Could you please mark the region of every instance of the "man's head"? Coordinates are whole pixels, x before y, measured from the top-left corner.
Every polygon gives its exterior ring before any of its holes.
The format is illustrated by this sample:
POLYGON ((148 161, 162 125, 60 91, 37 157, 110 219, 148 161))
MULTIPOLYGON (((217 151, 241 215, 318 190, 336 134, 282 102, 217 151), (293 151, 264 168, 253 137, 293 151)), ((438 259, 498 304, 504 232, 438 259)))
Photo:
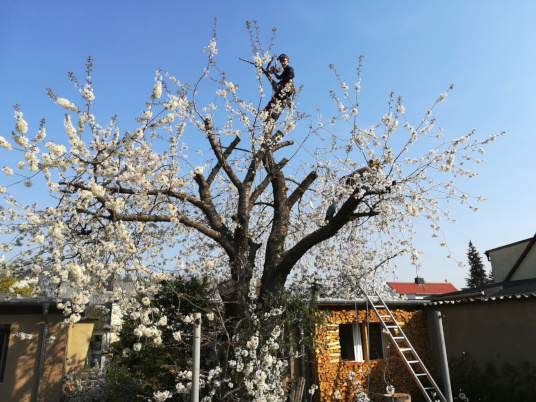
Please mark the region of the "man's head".
POLYGON ((278 58, 278 59, 283 67, 286 67, 288 64, 289 63, 289 59, 287 55, 285 54, 281 54, 278 58))
POLYGON ((380 160, 378 159, 370 159, 368 162, 368 167, 372 169, 372 168, 376 168, 376 169, 380 168, 380 160))

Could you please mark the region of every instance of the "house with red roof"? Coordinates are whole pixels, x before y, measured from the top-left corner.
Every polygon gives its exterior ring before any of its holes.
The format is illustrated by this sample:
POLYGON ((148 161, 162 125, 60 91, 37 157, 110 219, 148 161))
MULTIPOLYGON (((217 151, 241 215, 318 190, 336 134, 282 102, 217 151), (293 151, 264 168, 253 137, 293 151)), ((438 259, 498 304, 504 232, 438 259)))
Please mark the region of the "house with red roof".
POLYGON ((409 299, 418 299, 431 298, 429 297, 459 291, 452 284, 447 282, 441 283, 426 283, 423 278, 417 277, 414 282, 387 282, 388 285, 393 294, 403 295, 409 299))

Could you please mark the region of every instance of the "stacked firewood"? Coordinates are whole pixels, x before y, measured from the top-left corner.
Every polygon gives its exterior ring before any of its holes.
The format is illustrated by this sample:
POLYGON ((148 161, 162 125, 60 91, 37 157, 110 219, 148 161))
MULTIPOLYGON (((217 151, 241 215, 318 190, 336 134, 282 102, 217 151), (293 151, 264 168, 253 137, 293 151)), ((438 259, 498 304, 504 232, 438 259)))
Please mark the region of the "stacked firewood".
MULTIPOLYGON (((412 393, 418 389, 410 373, 397 353, 394 347, 389 348, 389 358, 362 362, 347 361, 341 360, 339 325, 353 323, 380 322, 374 311, 358 310, 333 310, 327 316, 324 323, 316 327, 316 339, 315 350, 317 383, 319 387, 317 394, 317 400, 324 401, 330 401, 339 396, 344 400, 352 400, 356 390, 368 391, 373 400, 383 401, 383 394, 385 394, 387 385, 393 385, 397 392, 412 393)), ((396 309, 391 312, 427 367, 433 369, 426 315, 424 311, 416 311, 396 309)), ((380 314, 386 314, 381 309, 380 314)))

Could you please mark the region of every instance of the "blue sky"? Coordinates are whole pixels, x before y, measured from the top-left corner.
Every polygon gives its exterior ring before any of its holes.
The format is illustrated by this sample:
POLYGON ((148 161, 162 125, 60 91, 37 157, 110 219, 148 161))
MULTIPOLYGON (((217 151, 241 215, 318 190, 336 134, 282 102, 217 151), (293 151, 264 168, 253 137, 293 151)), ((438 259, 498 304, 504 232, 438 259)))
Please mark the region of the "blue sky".
MULTIPOLYGON (((143 106, 152 86, 155 69, 162 68, 186 83, 198 78, 205 64, 203 49, 212 38, 213 18, 217 18, 218 60, 233 82, 240 80, 248 68, 237 57, 251 57, 245 20, 257 20, 267 42, 272 27, 278 27, 277 40, 273 53, 287 53, 296 72, 296 82, 304 87, 300 102, 301 111, 313 114, 318 107, 327 113, 334 108, 327 93, 338 86, 328 67, 332 62, 348 83, 353 81, 359 55, 364 55, 359 115, 363 126, 374 124, 386 113, 390 90, 403 97, 408 114, 419 116, 453 83, 454 89, 434 113, 447 138, 459 137, 473 130, 482 138, 506 130, 506 135, 488 148, 477 179, 463 181, 461 187, 473 194, 488 198, 477 214, 452 204, 452 213, 459 222, 445 225, 445 232, 451 251, 459 261, 466 261, 467 243, 471 240, 480 252, 533 236, 536 229, 533 201, 536 195, 534 157, 536 145, 533 122, 536 108, 536 31, 533 27, 536 16, 536 3, 531 1, 349 1, 152 1, 26 1, 3 1, 0 20, 0 135, 9 138, 14 125, 12 105, 20 104, 32 131, 45 116, 49 138, 54 139, 54 127, 61 136, 63 113, 47 98, 46 87, 67 98, 75 93, 67 76, 69 70, 83 77, 85 59, 89 56, 94 57, 95 114, 105 118, 118 114, 120 124, 126 130, 143 106)), ((420 235, 418 245, 424 252, 420 274, 428 281, 448 280, 458 287, 464 286, 467 272, 446 258, 446 252, 420 235)), ((412 281, 416 270, 408 266, 398 270, 398 281, 412 281)))

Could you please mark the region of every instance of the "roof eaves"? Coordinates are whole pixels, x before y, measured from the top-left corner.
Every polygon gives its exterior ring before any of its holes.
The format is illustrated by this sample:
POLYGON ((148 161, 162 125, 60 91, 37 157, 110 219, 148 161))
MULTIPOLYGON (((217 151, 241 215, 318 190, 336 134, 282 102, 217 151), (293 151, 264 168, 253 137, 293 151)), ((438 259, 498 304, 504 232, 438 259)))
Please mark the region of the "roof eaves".
POLYGON ((529 294, 525 294, 507 295, 501 296, 483 297, 485 296, 480 297, 460 298, 454 299, 436 300, 432 300, 431 305, 434 306, 446 304, 458 304, 474 302, 484 302, 501 301, 513 299, 519 299, 523 298, 527 299, 532 298, 536 298, 536 293, 531 293, 529 294))
POLYGON ((69 300, 68 298, 61 298, 61 299, 43 296, 31 297, 25 296, 21 296, 17 297, 17 295, 0 293, 0 305, 10 305, 31 306, 40 305, 46 303, 52 304, 54 305, 58 303, 65 302, 69 300))
POLYGON ((492 252, 505 248, 520 244, 531 240, 533 237, 526 239, 515 242, 497 247, 489 250, 486 250, 484 253, 488 258, 489 261, 489 253, 492 252))
MULTIPOLYGON (((319 306, 354 306, 356 305, 363 306, 367 304, 367 301, 364 299, 356 299, 352 300, 346 299, 323 299, 315 301, 315 304, 319 306)), ((384 300, 387 305, 426 305, 430 303, 430 300, 426 299, 419 299, 417 300, 413 299, 409 300, 405 299, 399 299, 395 300, 384 300)))

